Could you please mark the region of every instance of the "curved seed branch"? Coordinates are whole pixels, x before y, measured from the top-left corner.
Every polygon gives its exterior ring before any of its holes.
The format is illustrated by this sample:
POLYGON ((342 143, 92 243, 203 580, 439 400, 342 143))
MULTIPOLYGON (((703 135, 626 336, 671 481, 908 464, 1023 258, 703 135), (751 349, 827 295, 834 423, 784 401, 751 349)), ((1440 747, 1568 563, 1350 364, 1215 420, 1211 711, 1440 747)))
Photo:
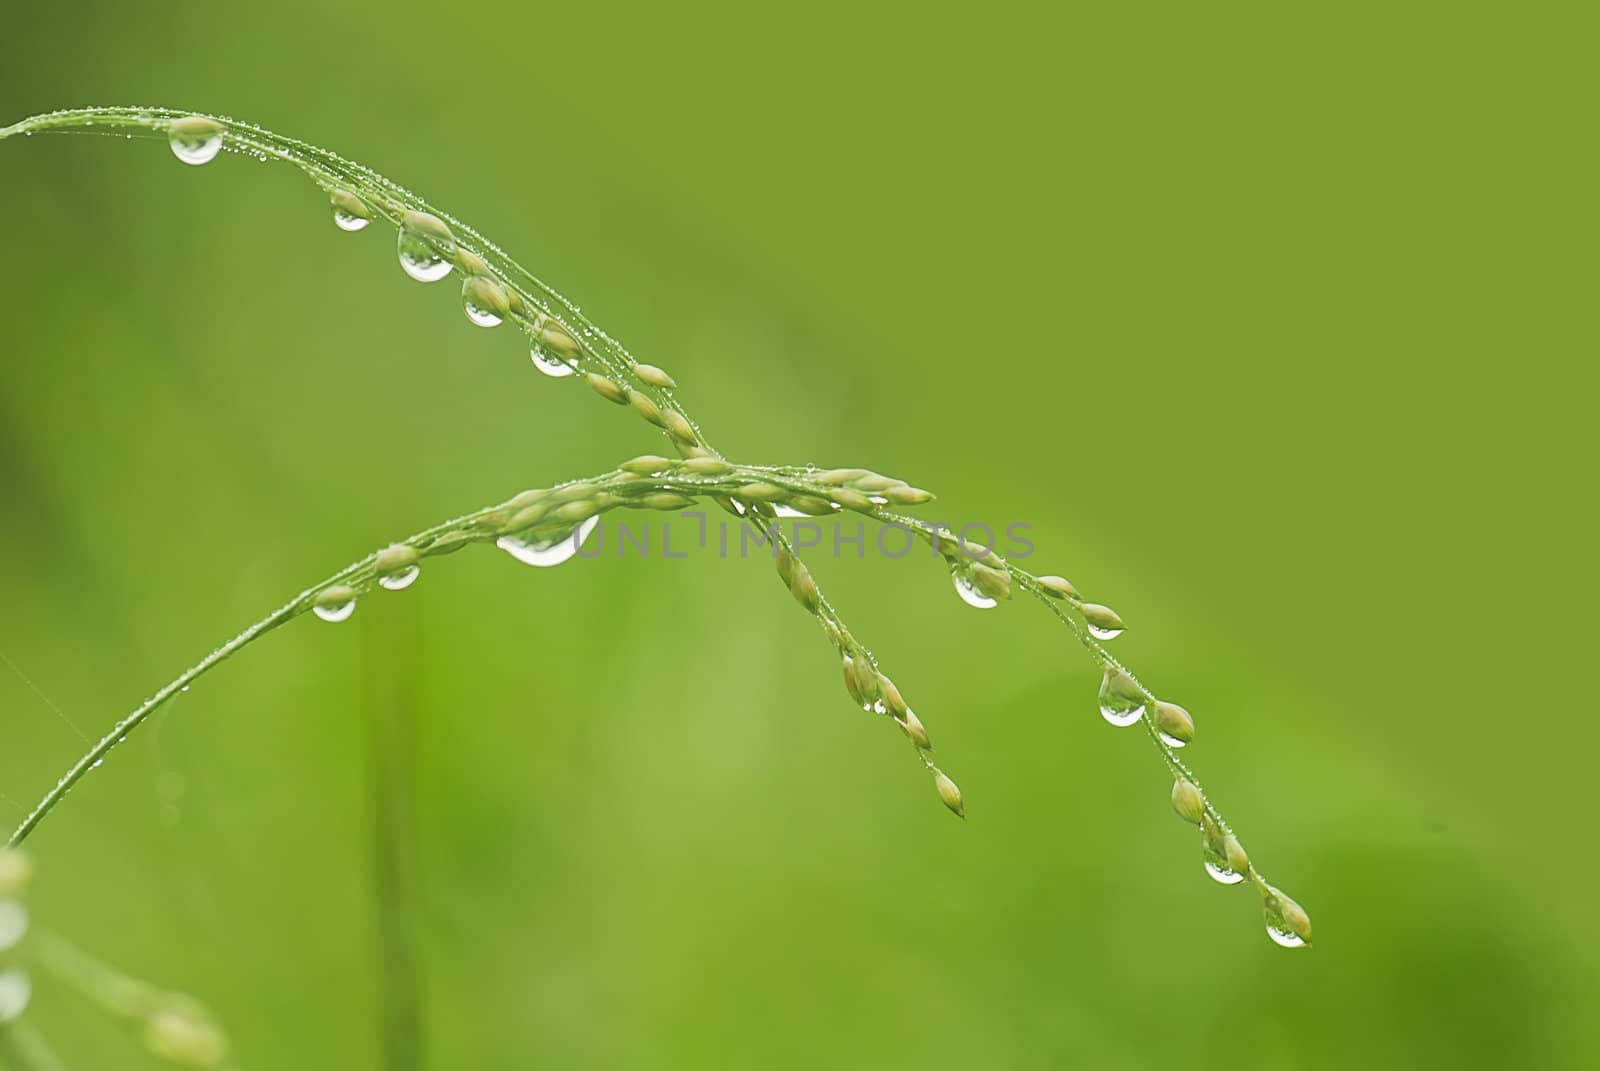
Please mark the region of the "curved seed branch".
MULTIPOLYGON (((766 529, 780 507, 805 516, 847 509, 916 532, 945 557, 962 597, 976 605, 991 606, 1021 587, 1066 624, 1103 671, 1102 712, 1117 724, 1142 723, 1174 779, 1173 807, 1200 828, 1208 872, 1227 884, 1249 880, 1263 898, 1269 935, 1279 944, 1294 948, 1310 942, 1310 921, 1300 906, 1266 882, 1175 750, 1193 735, 1193 722, 1182 708, 1159 699, 1103 647, 1124 626, 1113 610, 1084 600, 1063 578, 1034 576, 991 551, 891 512, 887 506, 915 504, 932 496, 866 470, 733 466, 714 450, 677 398, 675 380, 661 369, 639 362, 576 307, 475 230, 368 168, 320 148, 229 118, 154 108, 90 108, 38 115, 0 130, 0 139, 41 131, 111 133, 169 138, 179 159, 202 164, 224 149, 295 166, 325 190, 339 226, 356 231, 378 218, 398 229, 400 263, 413 278, 432 282, 459 270, 464 276, 462 299, 469 320, 487 327, 511 320, 525 332, 541 369, 581 379, 607 401, 628 407, 664 433, 684 462, 649 457, 593 480, 525 495, 445 524, 355 563, 299 596, 219 648, 124 719, 59 782, 11 838, 18 843, 78 780, 171 695, 253 640, 311 608, 341 609, 378 577, 386 555, 413 565, 416 559, 483 539, 514 540, 536 549, 606 509, 665 495, 654 508, 682 508, 672 503, 704 495, 766 529)), ((780 576, 841 654, 847 690, 863 708, 893 715, 933 774, 942 800, 957 814, 963 813, 961 793, 927 756, 927 733, 869 651, 852 636, 786 538, 773 526, 770 537, 780 576)))

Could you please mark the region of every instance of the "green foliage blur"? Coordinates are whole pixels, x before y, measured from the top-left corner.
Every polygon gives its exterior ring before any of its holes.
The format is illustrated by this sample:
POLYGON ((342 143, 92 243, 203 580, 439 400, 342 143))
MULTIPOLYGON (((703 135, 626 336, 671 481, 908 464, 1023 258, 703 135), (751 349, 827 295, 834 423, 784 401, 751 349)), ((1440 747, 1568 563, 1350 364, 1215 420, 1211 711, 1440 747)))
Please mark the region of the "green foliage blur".
MULTIPOLYGON (((348 624, 296 621, 205 679, 90 777, 36 833, 35 918, 120 967, 209 1001, 247 1069, 376 1067, 379 1005, 368 727, 416 718, 417 900, 430 1068, 1597 1067, 1592 625, 1593 89, 1578 32, 1554 7, 989 5, 957 12, 848 5, 323 5, 267 6, 81 4, 8 10, 0 37, 0 124, 62 106, 147 103, 235 114, 366 162, 481 228, 647 360, 671 370, 715 446, 743 461, 867 465, 939 492, 931 518, 1031 524, 1036 570, 1064 574, 1131 624, 1116 651, 1200 726, 1187 755, 1265 874, 1308 908, 1318 946, 1291 954, 1267 942, 1253 893, 1208 882, 1149 743, 1098 718, 1090 662, 1031 604, 974 612, 928 559, 815 561, 817 578, 915 706, 968 803, 964 824, 947 813, 896 731, 850 706, 831 650, 760 560, 610 558, 533 571, 485 548, 429 563, 410 592, 369 596, 348 624)), ((0 144, 6 254, 0 261, 0 811, 9 827, 98 734, 179 670, 314 579, 391 539, 494 500, 664 448, 649 427, 580 387, 536 375, 516 334, 469 326, 450 282, 426 288, 402 276, 384 228, 346 236, 299 173, 234 157, 185 168, 159 142, 42 135, 0 144)), ((118 1025, 45 979, 28 1014, 73 1067, 155 1067, 118 1025)))

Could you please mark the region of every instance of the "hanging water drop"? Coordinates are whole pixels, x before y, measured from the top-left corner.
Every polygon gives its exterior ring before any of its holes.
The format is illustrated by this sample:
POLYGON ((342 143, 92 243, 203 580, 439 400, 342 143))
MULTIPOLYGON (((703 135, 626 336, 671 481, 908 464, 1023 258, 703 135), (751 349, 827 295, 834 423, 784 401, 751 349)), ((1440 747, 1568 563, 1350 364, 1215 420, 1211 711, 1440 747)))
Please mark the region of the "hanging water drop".
POLYGON ((462 301, 465 314, 472 323, 482 327, 494 327, 501 324, 510 307, 509 297, 505 289, 498 281, 486 276, 472 275, 463 282, 462 301))
POLYGON ((1130 726, 1138 722, 1145 712, 1146 701, 1133 678, 1119 669, 1108 667, 1105 671, 1099 693, 1099 709, 1103 718, 1113 726, 1122 727, 1130 726))
POLYGON ((508 535, 498 538, 496 545, 521 562, 532 566, 549 567, 561 564, 575 556, 598 525, 600 518, 596 515, 584 520, 575 528, 554 538, 546 539, 531 539, 508 535))
POLYGON ((347 190, 333 189, 330 194, 334 222, 342 231, 355 232, 365 229, 371 222, 371 211, 362 199, 347 190))
POLYGON ((353 613, 355 608, 355 600, 351 599, 343 603, 335 605, 318 605, 314 607, 314 613, 321 619, 328 622, 337 623, 347 620, 353 613))
POLYGON ((223 144, 225 129, 221 124, 209 118, 198 116, 191 116, 172 121, 168 127, 169 144, 175 156, 184 163, 197 166, 208 163, 218 155, 223 144))
POLYGON ((1285 948, 1300 948, 1309 946, 1311 936, 1311 923, 1308 915, 1299 905, 1270 885, 1264 896, 1264 921, 1267 934, 1274 943, 1285 948))
POLYGON ((971 606, 982 609, 994 608, 998 603, 996 599, 988 596, 979 591, 965 571, 952 562, 951 577, 955 590, 964 602, 971 606))
POLYGON ((1216 881, 1225 885, 1235 885, 1245 880, 1245 874, 1230 862, 1227 842, 1228 838, 1208 815, 1203 815, 1201 820, 1203 865, 1207 874, 1216 881))
POLYGON ((313 612, 322 620, 335 623, 347 620, 355 611, 357 591, 346 585, 335 585, 320 592, 313 605, 313 612))
POLYGON ((555 378, 571 376, 576 370, 573 366, 544 352, 538 344, 534 344, 531 349, 531 359, 536 368, 545 375, 555 378))
POLYGON ((394 591, 401 591, 412 585, 420 575, 420 566, 412 565, 407 568, 397 572, 379 577, 378 582, 380 586, 387 590, 394 591))
POLYGON ((403 216, 398 238, 398 253, 402 269, 416 281, 429 282, 441 280, 450 273, 452 266, 449 258, 455 256, 456 246, 453 234, 447 225, 437 217, 425 212, 407 211, 403 216))

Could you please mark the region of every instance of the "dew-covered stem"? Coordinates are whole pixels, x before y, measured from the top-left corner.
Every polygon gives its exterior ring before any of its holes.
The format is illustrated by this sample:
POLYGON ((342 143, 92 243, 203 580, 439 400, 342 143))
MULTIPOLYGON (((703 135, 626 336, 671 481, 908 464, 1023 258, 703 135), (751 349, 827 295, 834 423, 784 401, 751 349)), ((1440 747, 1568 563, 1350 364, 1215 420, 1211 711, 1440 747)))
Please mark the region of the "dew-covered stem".
MULTIPOLYGON (((515 549, 559 544, 600 514, 619 508, 679 509, 702 499, 731 503, 751 485, 764 483, 777 470, 696 459, 678 461, 648 457, 604 474, 547 488, 524 491, 506 501, 433 526, 361 558, 307 588, 161 687, 94 744, 38 803, 8 839, 11 846, 19 845, 82 779, 159 708, 225 660, 277 628, 310 611, 327 621, 345 621, 354 611, 356 601, 375 587, 396 589, 393 578, 405 575, 407 587, 425 559, 455 552, 472 543, 495 543, 519 557, 515 549)), ((813 611, 837 647, 871 657, 852 638, 834 610, 819 596, 813 611)), ((830 489, 797 477, 785 477, 785 483, 814 498, 830 489)), ((770 529, 778 544, 773 557, 794 553, 782 534, 770 529)), ((570 545, 575 553, 581 537, 570 545)), ((872 516, 871 508, 858 511, 872 516)))
POLYGON ((909 528, 943 556, 958 595, 972 607, 994 608, 1021 588, 1067 625, 1104 674, 1102 714, 1115 725, 1142 723, 1174 780, 1173 801, 1179 814, 1201 826, 1207 870, 1230 884, 1248 878, 1264 899, 1269 936, 1289 948, 1310 943, 1310 923, 1303 910, 1264 880, 1176 750, 1193 738, 1194 722, 1182 708, 1159 699, 1103 646, 1126 628, 1115 610, 1086 600, 1062 577, 1033 575, 986 548, 976 548, 949 531, 900 516, 891 509, 929 501, 931 494, 867 470, 737 466, 718 454, 680 401, 675 379, 658 367, 640 363, 574 305, 474 229, 372 170, 318 147, 225 117, 159 108, 73 109, 35 116, 0 130, 0 139, 44 131, 106 133, 165 138, 183 163, 202 166, 224 151, 289 163, 321 188, 337 228, 356 233, 378 220, 395 229, 400 266, 410 278, 427 284, 461 274, 461 307, 472 324, 487 328, 516 324, 539 371, 588 386, 595 395, 637 415, 662 433, 683 461, 642 457, 607 475, 523 495, 390 546, 311 587, 174 680, 122 721, 64 776, 10 839, 20 843, 78 780, 167 699, 236 651, 309 609, 328 622, 345 620, 372 584, 399 591, 415 580, 420 559, 488 540, 530 565, 555 565, 572 557, 600 514, 615 507, 675 509, 706 496, 768 534, 779 577, 802 608, 814 616, 841 659, 846 690, 863 709, 890 716, 905 733, 948 808, 964 815, 961 791, 931 760, 928 732, 868 649, 851 633, 788 538, 769 522, 781 516, 824 516, 841 509, 909 528))

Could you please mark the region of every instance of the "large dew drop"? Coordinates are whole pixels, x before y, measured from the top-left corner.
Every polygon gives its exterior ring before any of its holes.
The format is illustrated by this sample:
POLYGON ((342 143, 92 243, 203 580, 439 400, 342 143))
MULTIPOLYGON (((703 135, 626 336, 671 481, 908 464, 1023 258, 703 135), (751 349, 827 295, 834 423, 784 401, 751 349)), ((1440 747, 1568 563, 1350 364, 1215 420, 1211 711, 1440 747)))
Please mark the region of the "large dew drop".
POLYGON ((487 328, 501 325, 508 307, 508 298, 505 290, 497 281, 481 276, 469 276, 463 284, 462 299, 464 313, 473 324, 487 328))
POLYGON ((446 277, 453 267, 449 258, 455 255, 455 240, 447 224, 429 213, 409 211, 404 214, 398 237, 398 255, 403 270, 413 279, 423 282, 434 282, 446 277))
POLYGON ((197 166, 208 163, 218 155, 223 143, 225 130, 222 125, 211 119, 198 116, 191 116, 171 122, 168 128, 169 143, 175 156, 184 163, 197 166))
POLYGON ((555 378, 571 376, 576 370, 573 366, 543 351, 536 343, 531 349, 531 359, 536 368, 545 375, 555 378))
POLYGON ((335 189, 330 194, 334 222, 342 231, 355 232, 365 229, 371 222, 371 211, 359 197, 345 190, 335 189))
POLYGON ((997 607, 997 600, 981 593, 967 576, 960 568, 953 566, 951 572, 951 576, 954 588, 963 601, 971 606, 982 609, 997 607))
POLYGON ((1120 670, 1109 668, 1105 672, 1099 692, 1099 710, 1103 718, 1113 726, 1126 727, 1137 723, 1145 712, 1145 700, 1132 678, 1120 670))
POLYGON ((413 584, 420 575, 420 566, 412 565, 400 571, 379 577, 378 581, 379 585, 387 590, 394 591, 404 590, 413 584))
POLYGON ((313 611, 321 620, 334 623, 343 622, 352 616, 356 607, 356 601, 353 597, 342 602, 313 605, 313 611))
POLYGON ((1202 834, 1203 863, 1206 873, 1214 880, 1223 885, 1235 885, 1245 880, 1245 875, 1234 869, 1229 863, 1220 842, 1202 834))
POLYGON ((509 535, 500 537, 495 544, 519 561, 529 565, 547 567, 559 565, 575 556, 598 525, 600 517, 594 516, 584 521, 571 531, 553 539, 541 540, 527 540, 509 535))
POLYGON ((1302 908, 1275 888, 1269 886, 1263 901, 1265 929, 1270 939, 1281 947, 1293 949, 1307 947, 1311 933, 1310 920, 1302 908))

